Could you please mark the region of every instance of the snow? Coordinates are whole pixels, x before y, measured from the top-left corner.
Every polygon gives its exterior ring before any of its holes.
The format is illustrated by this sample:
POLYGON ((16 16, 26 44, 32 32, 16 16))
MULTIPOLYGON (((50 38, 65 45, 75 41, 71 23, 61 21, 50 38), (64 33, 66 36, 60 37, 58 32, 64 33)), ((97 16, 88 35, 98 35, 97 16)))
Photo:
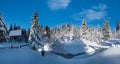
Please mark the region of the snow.
POLYGON ((95 52, 95 51, 96 50, 91 47, 87 46, 86 49, 86 51, 85 52, 91 55, 92 54, 95 52))
MULTIPOLYGON (((120 47, 120 39, 115 39, 118 38, 119 38, 119 32, 116 32, 112 34, 110 30, 105 28, 105 27, 109 28, 107 25, 107 22, 105 22, 106 24, 103 24, 106 26, 102 28, 106 30, 101 30, 101 28, 97 28, 97 29, 92 28, 92 29, 86 25, 86 21, 85 18, 82 22, 82 23, 81 27, 70 26, 69 24, 64 25, 63 24, 61 29, 54 28, 54 32, 50 30, 50 37, 45 37, 47 32, 47 29, 43 30, 41 25, 38 22, 38 18, 36 18, 36 12, 35 15, 33 17, 32 25, 29 37, 29 45, 31 46, 28 46, 28 43, 18 43, 14 42, 0 43, 0 64, 120 64, 120 51, 119 53, 120 47), (45 57, 43 54, 43 53, 45 53, 45 57), (45 51, 42 53, 41 52, 41 51, 45 51), (34 50, 30 49, 33 48, 34 50), (109 36, 111 37, 108 37, 109 36)), ((9 36, 21 36, 21 30, 12 30, 11 32, 10 30, 9 36)), ((2 27, 0 27, 0 30, 4 30, 3 31, 7 30, 4 23, 0 17, 0 23, 2 27)), ((47 36, 49 36, 48 34, 47 36)))
POLYGON ((79 63, 84 64, 120 64, 120 60, 119 62, 120 56, 120 51, 119 53, 120 48, 114 47, 112 47, 106 50, 99 52, 95 54, 90 55, 84 54, 86 55, 80 55, 71 59, 66 59, 62 57, 51 53, 47 53, 46 51, 45 56, 40 56, 42 55, 38 52, 34 51, 28 47, 22 47, 24 48, 12 49, 0 49, 1 53, 0 54, 0 63, 3 64, 81 64, 79 63))
MULTIPOLYGON (((30 36, 29 38, 31 42, 30 43, 31 46, 35 46, 37 49, 37 51, 32 50, 31 48, 27 46, 21 48, 15 49, 17 48, 9 49, 10 48, 4 49, 0 49, 0 51, 3 51, 0 54, 0 63, 5 64, 81 64, 79 63, 84 64, 120 64, 120 61, 117 59, 120 59, 120 54, 119 50, 120 50, 118 43, 119 45, 120 40, 115 41, 115 39, 113 40, 109 40, 101 42, 101 43, 105 43, 105 44, 101 44, 97 42, 88 40, 87 39, 77 38, 78 37, 73 38, 73 36, 70 32, 70 34, 63 35, 59 38, 55 40, 54 41, 55 37, 54 38, 50 37, 51 38, 46 37, 42 37, 42 34, 38 33, 34 32, 36 31, 31 31, 30 36), (71 58, 67 59, 64 57, 65 55, 68 56, 74 56, 71 58), (43 51, 45 52, 45 56, 43 56, 41 55, 41 51, 43 51), (110 44, 112 45, 104 45, 106 44, 110 44), (113 45, 114 47, 110 46, 113 45), (82 53, 84 54, 79 54, 82 53), (116 44, 117 42, 117 46, 116 44), (59 54, 56 54, 57 53, 59 54)), ((14 32, 10 31, 12 32, 8 35, 11 36, 18 36, 19 32, 13 31, 14 32)), ((1 48, 3 46, 1 45, 0 45, 1 48)))
MULTIPOLYGON (((3 64, 81 64, 79 63, 84 64, 120 64, 120 60, 119 62, 120 56, 120 51, 119 53, 120 47, 114 46, 116 47, 113 47, 109 46, 109 47, 105 49, 101 49, 98 51, 97 52, 95 48, 93 48, 94 46, 103 48, 107 45, 101 45, 94 42, 92 42, 82 39, 83 40, 78 39, 75 39, 70 41, 65 42, 67 41, 62 41, 62 43, 60 42, 56 42, 56 44, 60 43, 59 47, 60 46, 62 45, 60 44, 64 44, 64 48, 62 49, 66 50, 64 51, 71 54, 75 54, 79 53, 86 52, 86 54, 78 55, 70 59, 67 59, 61 56, 57 55, 53 53, 47 52, 50 51, 54 50, 55 49, 51 49, 50 44, 47 43, 43 45, 45 46, 41 48, 36 51, 32 50, 31 48, 27 46, 20 48, 12 48, 14 49, 8 48, 0 48, 1 53, 0 54, 0 63, 3 64), (45 56, 42 56, 41 53, 42 50, 46 51, 45 52, 45 56)), ((7 43, 2 43, 1 42, 0 47, 8 47, 10 46, 9 42, 7 43)), ((111 41, 110 39, 110 42, 108 41, 104 41, 108 43, 110 43, 111 42, 112 44, 114 44, 112 43, 117 41, 111 41)), ((12 44, 14 45, 18 45, 20 44, 14 43, 12 44)), ((120 42, 118 39, 117 42, 119 42, 120 42)), ((60 49, 59 51, 61 51, 60 49)))
POLYGON ((3 30, 5 33, 6 31, 4 27, 0 27, 0 30, 3 30))
POLYGON ((11 48, 11 45, 16 47, 23 46, 27 46, 28 44, 29 43, 17 42, 3 42, 5 43, 0 43, 0 48, 2 49, 7 48, 11 48))
POLYGON ((98 44, 95 42, 88 41, 84 39, 81 40, 86 44, 86 45, 91 46, 98 48, 109 48, 111 46, 106 46, 98 44))
POLYGON ((45 46, 40 48, 36 51, 42 52, 40 51, 48 51, 49 52, 53 50, 51 49, 49 44, 45 44, 47 45, 43 45, 45 46))
POLYGON ((21 30, 12 30, 11 32, 10 30, 9 36, 21 36, 22 32, 21 34, 21 30))
POLYGON ((120 39, 109 39, 111 40, 103 41, 102 40, 102 45, 104 45, 112 47, 120 47, 120 39))
POLYGON ((43 48, 40 48, 36 51, 40 52, 43 51, 43 48))
POLYGON ((49 64, 54 63, 52 64, 60 63, 58 62, 59 60, 58 56, 54 55, 50 55, 50 54, 43 57, 44 56, 40 56, 42 55, 38 52, 34 51, 28 47, 23 47, 25 48, 13 49, 0 49, 1 53, 0 54, 0 64, 49 64))
POLYGON ((44 46, 44 50, 47 51, 52 51, 52 49, 51 49, 49 44, 47 44, 44 46))
POLYGON ((85 52, 85 45, 81 40, 77 39, 76 40, 69 42, 64 42, 64 47, 66 52, 68 53, 75 54, 85 52))
MULTIPOLYGON (((64 49, 66 53, 75 54, 86 52, 87 53, 94 53, 95 51, 96 50, 91 47, 87 45, 86 45, 85 41, 79 39, 75 39, 71 41, 66 41, 66 37, 65 40, 61 40, 61 41, 64 45, 64 49)), ((67 38, 67 40, 68 40, 68 39, 67 38)), ((91 42, 90 41, 90 43, 91 43, 91 42)))
MULTIPOLYGON (((110 47, 112 46, 108 46, 95 43, 97 42, 93 42, 83 39, 79 40, 81 39, 75 39, 69 42, 68 41, 66 42, 67 41, 62 41, 63 44, 64 42, 64 47, 66 52, 68 53, 75 54, 83 52, 85 52, 89 54, 91 54, 95 52, 97 48, 98 49, 101 48, 105 49, 110 47)), ((119 47, 119 45, 115 45, 118 47, 119 47)), ((111 41, 114 42, 116 41, 111 41)))
POLYGON ((115 52, 118 51, 119 51, 120 48, 109 48, 109 49, 102 51, 92 55, 87 55, 77 56, 76 58, 70 59, 64 59, 64 61, 60 64, 64 63, 62 64, 81 64, 79 63, 84 64, 120 64, 120 60, 119 62, 120 56, 120 52, 115 52), (109 52, 109 56, 105 56, 108 55, 109 52))
POLYGON ((102 53, 102 55, 107 57, 111 57, 114 56, 112 57, 116 56, 116 57, 120 55, 120 50, 119 52, 120 48, 120 47, 113 47, 111 48, 110 48, 102 53), (114 51, 113 52, 113 50, 114 50, 114 51))

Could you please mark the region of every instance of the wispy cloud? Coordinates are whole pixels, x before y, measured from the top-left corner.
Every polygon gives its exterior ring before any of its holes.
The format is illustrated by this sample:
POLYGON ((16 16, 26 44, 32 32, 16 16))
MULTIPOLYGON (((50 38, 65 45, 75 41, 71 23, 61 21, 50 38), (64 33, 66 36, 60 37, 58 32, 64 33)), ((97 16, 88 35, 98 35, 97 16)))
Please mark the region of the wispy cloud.
POLYGON ((54 10, 65 9, 69 6, 69 2, 70 4, 71 0, 48 0, 48 7, 52 10, 54 10))
POLYGON ((100 4, 97 6, 93 6, 89 9, 85 9, 87 10, 83 9, 83 10, 79 12, 74 14, 73 17, 75 20, 80 20, 84 18, 85 18, 90 21, 96 20, 100 20, 106 17, 107 16, 107 12, 106 10, 107 6, 104 4, 100 4))

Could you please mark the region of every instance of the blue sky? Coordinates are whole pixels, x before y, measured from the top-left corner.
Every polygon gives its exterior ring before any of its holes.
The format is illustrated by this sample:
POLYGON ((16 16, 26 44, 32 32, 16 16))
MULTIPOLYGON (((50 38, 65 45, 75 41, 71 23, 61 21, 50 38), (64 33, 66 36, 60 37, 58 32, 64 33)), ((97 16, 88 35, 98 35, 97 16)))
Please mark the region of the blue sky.
POLYGON ((114 29, 116 22, 116 21, 120 20, 120 8, 119 10, 120 4, 120 0, 0 0, 0 12, 2 13, 4 21, 7 25, 8 27, 11 24, 16 24, 22 26, 20 27, 29 28, 31 27, 31 19, 34 11, 37 11, 39 16, 39 20, 42 25, 47 25, 51 27, 56 26, 60 26, 62 24, 69 22, 72 24, 74 24, 80 26, 81 24, 82 19, 85 18, 87 20, 87 24, 90 26, 97 26, 97 24, 103 25, 103 20, 108 18, 111 29, 114 29))

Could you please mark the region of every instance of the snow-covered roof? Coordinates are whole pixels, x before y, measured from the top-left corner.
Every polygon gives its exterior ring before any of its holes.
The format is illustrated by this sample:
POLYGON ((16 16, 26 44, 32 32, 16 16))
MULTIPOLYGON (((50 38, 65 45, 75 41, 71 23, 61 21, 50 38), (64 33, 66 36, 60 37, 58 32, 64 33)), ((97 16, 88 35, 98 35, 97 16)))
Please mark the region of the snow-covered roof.
POLYGON ((21 36, 21 30, 12 30, 11 32, 10 30, 9 36, 21 36))

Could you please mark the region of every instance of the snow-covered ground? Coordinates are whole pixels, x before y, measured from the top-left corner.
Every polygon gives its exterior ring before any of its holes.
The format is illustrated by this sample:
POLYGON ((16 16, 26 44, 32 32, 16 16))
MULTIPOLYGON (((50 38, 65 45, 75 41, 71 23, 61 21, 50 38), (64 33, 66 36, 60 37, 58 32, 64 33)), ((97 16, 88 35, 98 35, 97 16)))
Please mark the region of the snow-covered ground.
MULTIPOLYGON (((0 46, 1 47, 0 50, 0 64, 120 64, 120 60, 119 62, 120 56, 120 47, 116 45, 118 45, 119 45, 120 41, 120 40, 115 40, 103 41, 103 43, 106 43, 104 44, 98 44, 93 42, 88 41, 84 40, 76 39, 75 40, 67 42, 61 42, 64 43, 64 49, 66 53, 72 54, 76 55, 74 57, 67 59, 62 56, 58 54, 59 55, 52 53, 51 53, 47 51, 51 48, 49 48, 49 45, 45 45, 44 48, 45 48, 44 50, 48 52, 45 52, 45 56, 42 56, 40 51, 36 51, 32 50, 29 46, 24 46, 20 48, 3 48, 5 47, 9 47, 12 45, 9 43, 1 43, 0 46), (83 53, 81 52, 85 52, 85 54, 77 55, 74 54, 83 53), (101 49, 96 50, 95 47, 99 48, 101 49), (116 46, 110 46, 113 45, 114 45, 116 46), (107 45, 109 44, 111 44, 111 45, 107 45), (107 44, 106 46, 105 44, 106 44, 107 44)), ((26 43, 13 43, 11 44, 17 46, 22 45, 26 45, 26 43)))
POLYGON ((115 47, 120 47, 120 39, 109 39, 111 40, 104 41, 103 40, 102 45, 115 47))
POLYGON ((86 55, 84 55, 84 58, 81 58, 82 56, 75 57, 73 60, 72 58, 70 62, 70 59, 67 63, 67 61, 65 61, 65 64, 80 64, 78 63, 85 64, 120 64, 120 60, 119 62, 120 56, 120 52, 118 52, 120 48, 115 48, 117 47, 113 48, 115 47, 111 48, 110 48, 101 52, 94 54, 90 56, 86 55))
POLYGON ((120 48, 118 47, 119 48, 115 47, 112 47, 106 50, 102 51, 101 52, 90 55, 86 54, 84 55, 80 55, 75 57, 71 59, 66 59, 60 56, 50 53, 46 53, 45 56, 40 56, 42 55, 38 52, 34 51, 28 47, 22 47, 24 48, 20 48, 16 49, 18 48, 10 49, 0 49, 0 64, 120 64, 120 60, 119 62, 120 56, 120 51, 119 53, 120 48))
POLYGON ((0 48, 11 48, 11 46, 16 47, 22 46, 20 47, 25 46, 29 45, 27 44, 29 43, 17 42, 2 42, 4 43, 0 43, 0 48))

